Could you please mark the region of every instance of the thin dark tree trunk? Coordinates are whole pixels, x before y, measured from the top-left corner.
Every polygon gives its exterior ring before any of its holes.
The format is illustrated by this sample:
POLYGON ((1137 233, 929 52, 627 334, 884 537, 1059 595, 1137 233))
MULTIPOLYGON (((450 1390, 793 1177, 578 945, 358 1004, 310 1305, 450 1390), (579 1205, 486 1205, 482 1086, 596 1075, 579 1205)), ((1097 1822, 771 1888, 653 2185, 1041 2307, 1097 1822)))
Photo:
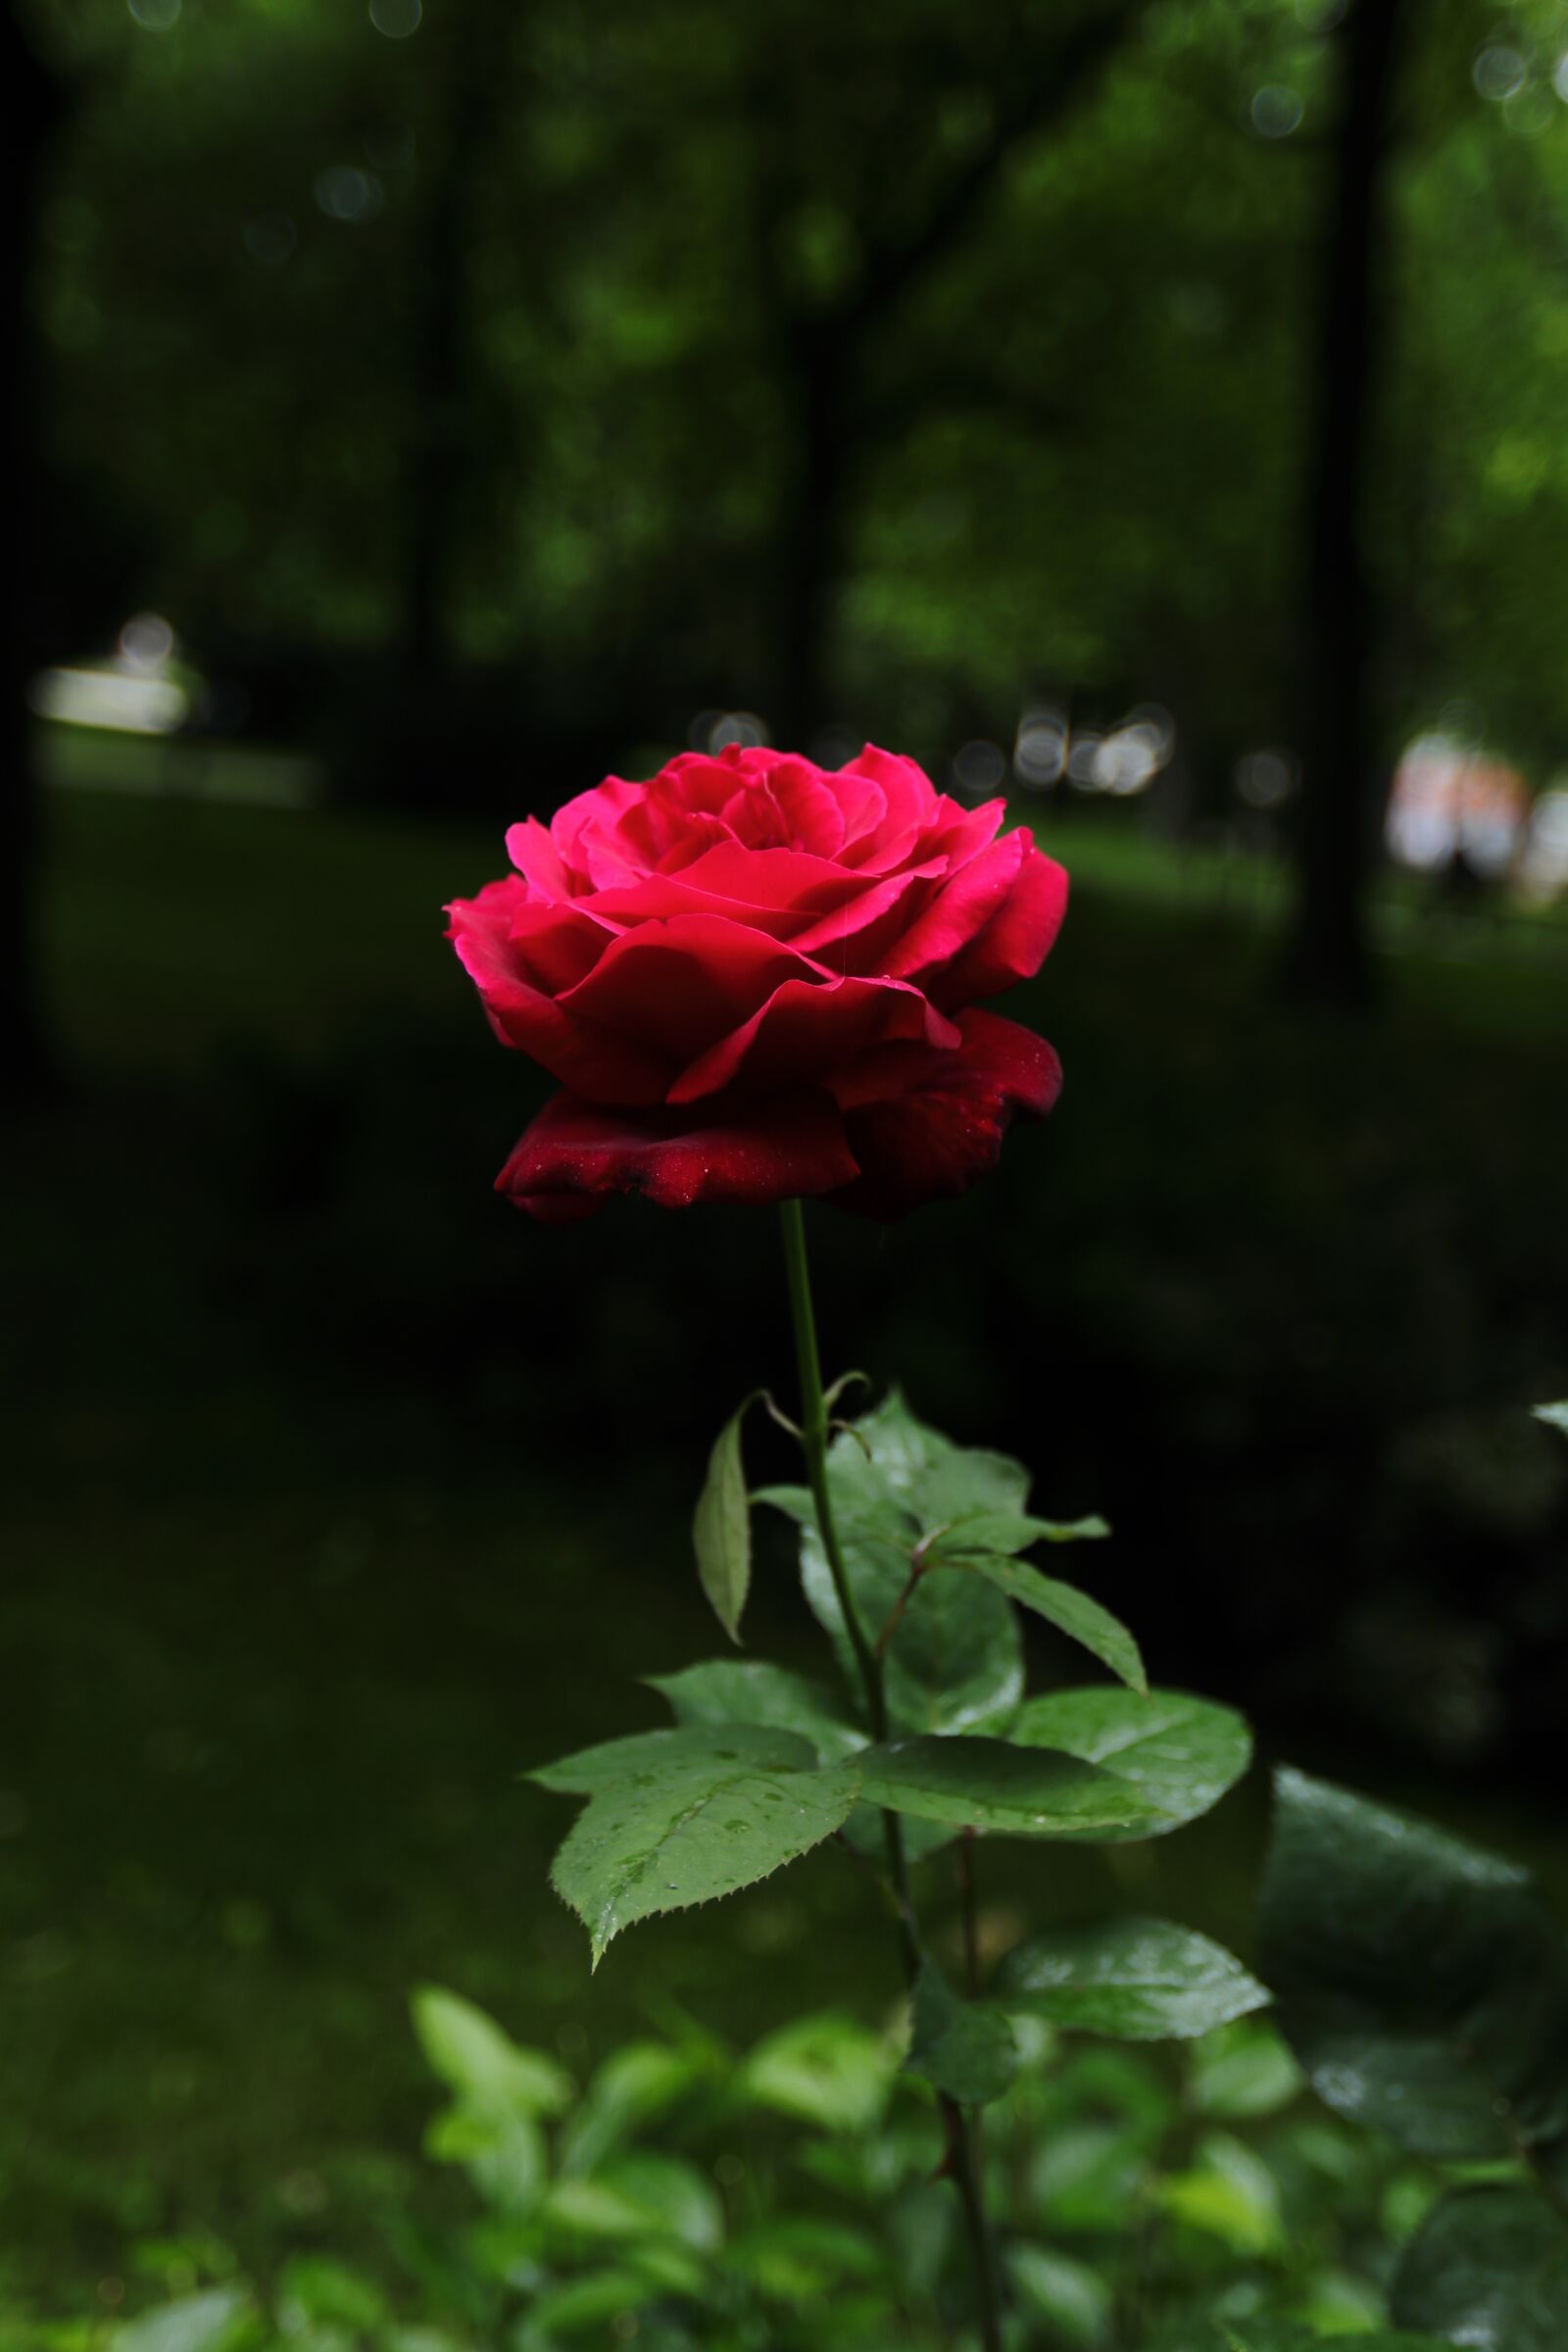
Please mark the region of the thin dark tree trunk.
POLYGON ((407 479, 409 513, 402 649, 411 669, 420 676, 435 676, 449 665, 452 600, 464 514, 470 491, 475 441, 472 315, 469 288, 475 214, 490 167, 493 129, 507 86, 506 52, 514 18, 504 0, 460 13, 449 32, 448 78, 440 152, 433 160, 413 320, 414 425, 407 479))
POLYGON ((775 182, 760 212, 759 260, 764 281, 771 284, 788 416, 790 453, 783 466, 769 561, 773 720, 776 740, 799 746, 830 716, 828 649, 860 457, 870 438, 863 407, 866 351, 899 302, 968 229, 1006 162, 1020 144, 1069 118, 1140 18, 1146 0, 1114 0, 1102 11, 1086 15, 1048 56, 1019 55, 1014 79, 997 91, 997 116, 987 138, 932 199, 926 215, 869 249, 857 283, 823 309, 798 309, 778 282, 773 237, 779 190, 775 182))
POLYGON ((1363 547, 1368 453, 1381 355, 1387 332, 1388 163, 1391 100, 1406 0, 1353 0, 1336 34, 1341 100, 1330 215, 1323 237, 1314 429, 1306 471, 1302 781, 1296 848, 1296 899, 1286 965, 1287 992, 1300 1002, 1353 1010, 1369 1005, 1376 991, 1368 932, 1368 892, 1376 855, 1378 750, 1368 689, 1375 617, 1363 547))
POLYGON ((13 1102, 46 1093, 52 1074, 38 992, 36 906, 40 791, 26 691, 35 657, 33 623, 41 531, 37 347, 32 324, 32 275, 44 169, 64 106, 61 86, 29 45, 9 7, 0 22, 14 127, 5 142, 5 372, 12 385, 13 543, 4 652, 4 788, 0 795, 0 1085, 13 1102))
POLYGON ((827 716, 825 660, 832 625, 832 604, 841 567, 844 492, 851 457, 843 416, 840 377, 831 353, 803 355, 795 371, 798 388, 792 402, 799 432, 797 463, 785 481, 776 534, 777 589, 775 728, 779 742, 802 748, 827 716))

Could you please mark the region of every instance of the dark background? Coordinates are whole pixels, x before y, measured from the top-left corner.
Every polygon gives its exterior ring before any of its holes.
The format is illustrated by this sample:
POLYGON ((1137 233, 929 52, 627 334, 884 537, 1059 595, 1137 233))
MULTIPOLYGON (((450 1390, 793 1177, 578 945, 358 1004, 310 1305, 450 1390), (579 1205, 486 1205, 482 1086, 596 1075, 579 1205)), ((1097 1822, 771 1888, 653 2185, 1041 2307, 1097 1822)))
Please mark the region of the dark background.
MULTIPOLYGON (((1378 820, 1399 747, 1438 726, 1546 786, 1568 755, 1568 7, 1434 0, 822 5, 346 0, 39 0, 9 28, 27 127, 10 160, 11 357, 22 387, 4 940, 7 1552, 0 1780, 0 2286, 21 2295, 83 2290, 138 2237, 212 2230, 247 2252, 352 2239, 408 2173, 424 2103, 401 1999, 428 1975, 495 2004, 518 2034, 595 2047, 660 1994, 740 2031, 814 1989, 868 2005, 892 1989, 829 1863, 710 1917, 640 1930, 588 1989, 583 1942, 543 1883, 559 1813, 516 1770, 656 1711, 631 1679, 710 1652, 685 1534, 706 1446, 741 1390, 790 1375, 771 1220, 623 1208, 564 1233, 525 1225, 488 1188, 543 1085, 492 1043, 440 936, 440 904, 501 870, 506 820, 737 729, 839 759, 870 735, 965 792, 1006 774, 1023 715, 1049 708, 1085 739, 1156 705, 1173 756, 1141 796, 1016 784, 1016 808, 1074 873, 1073 910, 1045 975, 1008 1005, 1059 1047, 1067 1093, 973 1197, 888 1231, 812 1218, 829 1363, 901 1380, 927 1418, 1029 1460, 1041 1508, 1111 1518, 1094 1588, 1140 1631, 1156 1675, 1242 1702, 1268 1747, 1403 1793, 1562 1870, 1551 1802, 1568 1684, 1567 1455, 1525 1408, 1567 1390, 1568 929, 1463 865, 1417 882, 1381 868, 1378 820), (141 678, 127 620, 163 615, 188 723, 155 738, 37 716, 44 673, 141 678), (1295 789, 1276 807, 1237 793, 1261 752, 1295 789)), ((1261 1800, 1245 1794, 1151 1867, 1174 1911, 1245 1939, 1261 1800)), ((805 1658, 809 1635, 782 1546, 763 1544, 755 1642, 805 1658)), ((1002 1886, 1067 1904, 1106 1863, 1021 1858, 1002 1886)))

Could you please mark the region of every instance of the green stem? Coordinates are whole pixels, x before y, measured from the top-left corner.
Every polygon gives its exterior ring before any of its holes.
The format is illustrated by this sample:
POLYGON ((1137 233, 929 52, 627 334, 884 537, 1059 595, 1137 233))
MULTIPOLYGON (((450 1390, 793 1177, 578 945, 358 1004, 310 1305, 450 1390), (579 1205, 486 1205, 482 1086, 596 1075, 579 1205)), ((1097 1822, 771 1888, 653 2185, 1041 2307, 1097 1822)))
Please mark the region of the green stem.
MULTIPOLYGON (((864 1697, 867 1719, 875 1741, 887 1740, 889 1727, 882 1663, 866 1637, 846 1572, 827 1478, 829 1424, 811 1297, 802 1200, 793 1198, 781 1206, 790 1303, 802 1396, 801 1437, 819 1536, 864 1697)), ((945 2094, 938 2094, 949 2149, 949 2165, 964 2213, 980 2305, 980 2329, 983 2352, 1003 2352, 999 2290, 993 2247, 973 2135, 965 2110, 945 2094)), ((882 1818, 889 1876, 897 1909, 901 1960, 907 1987, 912 1991, 922 1963, 899 1815, 885 1808, 882 1818)))

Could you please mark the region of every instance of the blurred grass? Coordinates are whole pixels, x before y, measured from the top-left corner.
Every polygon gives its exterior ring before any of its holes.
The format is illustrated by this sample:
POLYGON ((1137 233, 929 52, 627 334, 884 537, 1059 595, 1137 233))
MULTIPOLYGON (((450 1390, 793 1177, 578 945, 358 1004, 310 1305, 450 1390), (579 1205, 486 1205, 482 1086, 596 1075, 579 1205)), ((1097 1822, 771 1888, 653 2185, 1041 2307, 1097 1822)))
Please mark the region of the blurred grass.
MULTIPOLYGON (((719 1642, 692 1589, 684 1521, 716 1404, 784 1347, 767 1247, 748 1219, 607 1221, 594 1254, 512 1221, 485 1189, 529 1095, 517 1063, 494 1051, 440 942, 439 902, 498 870, 501 846, 483 830, 78 791, 51 801, 45 915, 49 993, 73 1092, 13 1141, 4 1241, 11 1568, 0 1609, 9 1709, 0 1755, 0 2278, 16 2292, 80 2301, 138 2231, 201 2225, 265 2266, 282 2243, 367 2244, 387 2187, 412 2171, 429 2095, 405 2027, 408 1986, 445 1980, 578 2062, 647 2006, 673 1999, 738 2035, 815 1998, 885 2003, 894 1972, 858 1878, 831 1854, 723 1909, 638 1930, 588 1984, 585 1941, 544 1883, 565 1807, 515 1782, 525 1764, 657 1714, 631 1680, 715 1651, 719 1642)), ((1009 1387, 995 1349, 997 1249, 1035 1303, 1057 1290, 1064 1230, 1092 1263, 1168 1217, 1179 1260, 1197 1214, 1237 1223, 1266 1264, 1289 1233, 1314 1257, 1344 1165, 1288 1172, 1334 1116, 1355 1135, 1395 1089, 1422 1135, 1421 1176, 1455 1152, 1538 1231, 1536 1193, 1560 1170, 1560 1060, 1568 979, 1448 929, 1391 961, 1392 1017, 1371 1040, 1281 1022, 1260 1004, 1268 936, 1200 901, 1149 845, 1062 824, 1045 830, 1075 871, 1075 914, 1025 1011, 1063 1045, 1079 1126, 1052 1127, 1055 1228, 1039 1224, 1040 1145, 1018 1145, 985 1199, 882 1241, 824 1219, 825 1295, 834 1325, 872 1336, 864 1360, 912 1368, 917 1402, 970 1438, 996 1432, 1038 1460, 1061 1442, 1057 1396, 1009 1387), (1211 1111, 1243 1072, 1246 1100, 1221 1137, 1211 1111), (1463 1065, 1464 1102, 1434 1108, 1435 1080, 1463 1065), (1248 1222, 1260 1165, 1276 1195, 1248 1222)), ((1018 1848, 987 1859, 993 1903, 1077 1909, 1120 1888, 1244 1944, 1263 1801, 1255 1785, 1175 1844, 1068 1858, 1018 1848)), ((1150 1316, 1178 1358, 1207 1343, 1198 1301, 1161 1302, 1140 1274, 1135 1311, 1097 1271, 1112 1333, 1095 1414, 1110 1463, 1145 1444, 1143 1424, 1116 1422, 1116 1315, 1150 1316)), ((808 1663, 808 1629, 776 1549, 764 1555, 753 1641, 808 1663)), ((1501 1826, 1563 1880, 1557 1833, 1512 1808, 1501 1826)), ((1088 1507, 1104 1462, 1058 1471, 1053 1506, 1088 1507)), ((1173 1567, 1200 1530, 1159 1530, 1145 1553, 1173 1567)))

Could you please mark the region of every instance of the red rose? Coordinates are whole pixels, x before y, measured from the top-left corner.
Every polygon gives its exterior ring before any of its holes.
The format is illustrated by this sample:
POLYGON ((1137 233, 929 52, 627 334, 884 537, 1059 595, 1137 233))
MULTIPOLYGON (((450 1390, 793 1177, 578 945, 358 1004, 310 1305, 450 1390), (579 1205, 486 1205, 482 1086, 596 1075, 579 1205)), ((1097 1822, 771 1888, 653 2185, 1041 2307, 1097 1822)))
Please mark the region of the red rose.
POLYGON ((713 1200, 761 1203, 808 1194, 892 1219, 933 1198, 960 1193, 994 1164, 1013 1115, 1043 1116, 1059 1093, 1060 1067, 1050 1046, 1016 1024, 967 1007, 1038 970, 1065 911, 1066 874, 1020 830, 999 838, 1001 801, 971 810, 939 794, 916 763, 869 747, 842 769, 827 772, 796 755, 758 749, 678 757, 646 785, 611 778, 565 805, 547 827, 531 817, 506 836, 516 872, 449 906, 450 934, 499 1038, 542 1063, 563 1087, 524 1133, 497 1184, 521 1206, 549 1221, 589 1215, 608 1193, 640 1191, 664 1207, 713 1200))

